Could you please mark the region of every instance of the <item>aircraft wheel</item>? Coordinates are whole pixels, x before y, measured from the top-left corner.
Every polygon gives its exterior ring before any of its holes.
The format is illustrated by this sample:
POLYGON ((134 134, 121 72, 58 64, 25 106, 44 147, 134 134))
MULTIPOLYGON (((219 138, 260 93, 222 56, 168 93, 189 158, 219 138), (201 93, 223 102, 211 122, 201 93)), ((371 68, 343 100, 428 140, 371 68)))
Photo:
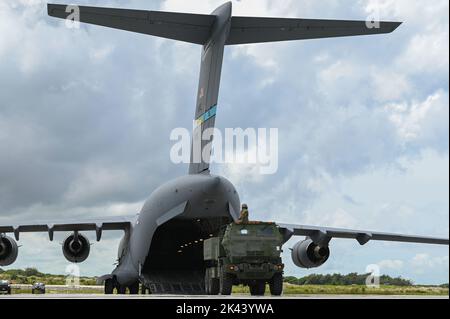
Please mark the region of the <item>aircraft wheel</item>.
POLYGON ((139 281, 136 282, 130 286, 129 287, 129 291, 131 295, 135 295, 139 294, 139 281))
POLYGON ((119 284, 117 284, 117 293, 120 294, 126 294, 126 288, 128 287, 124 286, 123 286, 119 284))
POLYGON ((231 295, 232 291, 233 281, 233 276, 230 274, 226 273, 222 273, 220 280, 220 291, 221 295, 231 295))
POLYGON ((106 279, 104 285, 104 293, 107 294, 113 294, 114 290, 114 283, 113 279, 106 279))
POLYGON ((253 284, 249 285, 251 295, 256 296, 263 296, 265 293, 266 285, 264 281, 258 281, 253 284))
POLYGON ((281 273, 276 273, 269 284, 269 288, 272 296, 281 296, 283 291, 283 277, 281 273))

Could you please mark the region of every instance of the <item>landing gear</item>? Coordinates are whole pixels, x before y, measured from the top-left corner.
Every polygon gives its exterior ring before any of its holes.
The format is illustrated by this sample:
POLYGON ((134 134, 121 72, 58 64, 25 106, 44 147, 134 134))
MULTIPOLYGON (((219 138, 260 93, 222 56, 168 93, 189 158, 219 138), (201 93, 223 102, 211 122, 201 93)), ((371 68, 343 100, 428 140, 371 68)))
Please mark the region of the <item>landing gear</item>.
POLYGON ((129 289, 129 293, 132 295, 138 295, 139 293, 139 281, 136 281, 135 283, 128 287, 129 289))
POLYGON ((129 286, 121 285, 117 282, 115 278, 109 278, 111 279, 106 279, 104 285, 104 290, 105 294, 109 295, 110 294, 114 294, 114 290, 116 290, 118 295, 119 294, 126 294, 128 287, 129 294, 134 295, 140 294, 139 293, 139 281, 137 281, 131 285, 129 286))
POLYGON ((264 296, 266 288, 266 283, 263 281, 258 281, 254 283, 249 285, 251 295, 256 296, 264 296))
POLYGON ((150 295, 151 294, 151 290, 148 288, 143 284, 142 285, 141 290, 141 294, 144 295, 148 294, 147 293, 147 291, 150 295))
POLYGON ((114 292, 115 284, 114 279, 110 278, 112 279, 106 279, 104 285, 104 292, 106 295, 113 294, 114 292))
POLYGON ((136 281, 135 283, 128 287, 129 292, 130 290, 130 295, 139 295, 139 281, 136 281))
POLYGON ((117 291, 117 294, 126 294, 126 288, 128 287, 118 284, 118 282, 116 287, 117 291))
POLYGON ((283 277, 281 273, 276 273, 273 277, 269 284, 270 291, 273 296, 281 296, 283 291, 283 277))

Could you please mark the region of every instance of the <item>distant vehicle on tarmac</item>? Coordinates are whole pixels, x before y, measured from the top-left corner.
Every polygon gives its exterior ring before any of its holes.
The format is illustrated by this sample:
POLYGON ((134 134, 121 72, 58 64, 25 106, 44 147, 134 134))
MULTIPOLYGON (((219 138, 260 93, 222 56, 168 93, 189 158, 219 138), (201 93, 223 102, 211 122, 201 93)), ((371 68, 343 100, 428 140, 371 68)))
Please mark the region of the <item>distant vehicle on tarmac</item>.
POLYGON ((4 280, 0 280, 0 294, 11 294, 11 286, 9 282, 10 281, 4 280))
POLYGON ((32 294, 45 294, 46 292, 46 288, 44 283, 35 283, 32 287, 32 294))
POLYGON ((219 236, 204 241, 204 259, 206 264, 205 281, 205 290, 208 295, 230 295, 232 291, 232 286, 241 284, 249 287, 252 295, 264 295, 268 283, 271 295, 280 296, 283 290, 283 272, 284 266, 281 257, 283 238, 276 223, 259 222, 239 223, 230 223, 219 236))

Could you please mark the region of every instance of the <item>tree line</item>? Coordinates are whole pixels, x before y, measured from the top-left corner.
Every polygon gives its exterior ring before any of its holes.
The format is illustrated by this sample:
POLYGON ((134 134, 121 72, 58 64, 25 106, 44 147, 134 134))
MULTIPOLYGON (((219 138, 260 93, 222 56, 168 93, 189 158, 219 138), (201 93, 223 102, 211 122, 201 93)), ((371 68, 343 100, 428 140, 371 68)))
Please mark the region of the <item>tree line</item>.
MULTIPOLYGON (((291 276, 285 276, 284 281, 294 285, 334 285, 338 286, 359 285, 365 285, 368 274, 362 274, 352 273, 345 275, 336 273, 323 275, 319 274, 313 274, 299 278, 291 276)), ((4 270, 0 267, 0 279, 4 279, 13 281, 16 283, 21 283, 25 284, 29 283, 33 283, 37 281, 41 281, 48 284, 65 284, 65 275, 57 275, 41 273, 35 268, 29 267, 31 268, 19 269, 14 269, 4 270)), ((400 277, 391 277, 383 274, 380 278, 380 285, 405 286, 412 286, 415 284, 410 280, 400 277)), ((95 285, 96 279, 95 277, 82 277, 80 280, 82 284, 91 285, 95 285)), ((444 288, 448 288, 448 283, 439 286, 444 288)))
MULTIPOLYGON (((8 280, 15 284, 33 284, 37 282, 42 282, 49 285, 66 285, 66 275, 59 275, 43 273, 39 271, 35 268, 31 268, 19 269, 14 269, 4 270, 0 268, 0 280, 8 280)), ((96 277, 80 277, 80 285, 96 285, 96 277)))
MULTIPOLYGON (((371 274, 362 274, 352 273, 345 275, 336 273, 334 274, 328 274, 324 275, 318 274, 313 274, 303 277, 299 278, 291 276, 285 277, 285 282, 296 285, 361 285, 365 285, 367 277, 371 274)), ((405 286, 413 286, 413 281, 399 277, 394 278, 383 274, 380 278, 380 285, 405 286)))

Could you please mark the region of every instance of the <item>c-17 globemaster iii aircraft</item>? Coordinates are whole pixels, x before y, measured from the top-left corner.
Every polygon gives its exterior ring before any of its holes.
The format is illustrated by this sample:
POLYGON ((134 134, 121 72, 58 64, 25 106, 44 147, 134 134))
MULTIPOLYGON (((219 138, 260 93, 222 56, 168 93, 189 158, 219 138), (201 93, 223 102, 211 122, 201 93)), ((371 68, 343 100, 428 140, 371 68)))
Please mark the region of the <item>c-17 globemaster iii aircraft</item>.
MULTIPOLYGON (((83 231, 95 231, 98 242, 104 230, 123 230, 124 234, 118 250, 118 263, 112 273, 101 277, 105 285, 105 293, 112 293, 115 288, 121 294, 128 289, 133 295, 139 292, 139 283, 154 293, 204 294, 204 279, 205 269, 202 246, 203 240, 215 236, 222 226, 238 219, 240 204, 239 196, 233 184, 223 177, 212 175, 209 169, 209 156, 196 159, 191 146, 191 162, 188 175, 167 182, 154 191, 147 200, 139 214, 128 217, 101 218, 92 220, 74 220, 27 222, 20 224, 0 226, 0 266, 8 266, 17 259, 19 234, 23 232, 47 232, 51 241, 55 231, 72 232, 63 242, 63 254, 70 262, 82 262, 89 256, 90 244, 83 231), (5 235, 12 232, 15 239, 5 235)), ((364 21, 271 18, 232 16, 232 5, 229 1, 208 15, 62 5, 48 3, 48 15, 64 19, 72 19, 75 10, 80 21, 87 23, 202 45, 201 66, 192 145, 201 145, 201 150, 209 147, 212 138, 204 140, 202 134, 207 128, 214 128, 224 48, 228 45, 380 34, 393 32, 401 23, 394 22, 381 22, 373 29, 364 21)), ((304 268, 313 268, 321 265, 330 257, 329 243, 332 238, 356 239, 362 246, 372 240, 449 245, 449 239, 313 226, 277 224, 286 243, 292 236, 306 236, 304 240, 298 242, 292 249, 292 258, 295 265, 304 268)))

